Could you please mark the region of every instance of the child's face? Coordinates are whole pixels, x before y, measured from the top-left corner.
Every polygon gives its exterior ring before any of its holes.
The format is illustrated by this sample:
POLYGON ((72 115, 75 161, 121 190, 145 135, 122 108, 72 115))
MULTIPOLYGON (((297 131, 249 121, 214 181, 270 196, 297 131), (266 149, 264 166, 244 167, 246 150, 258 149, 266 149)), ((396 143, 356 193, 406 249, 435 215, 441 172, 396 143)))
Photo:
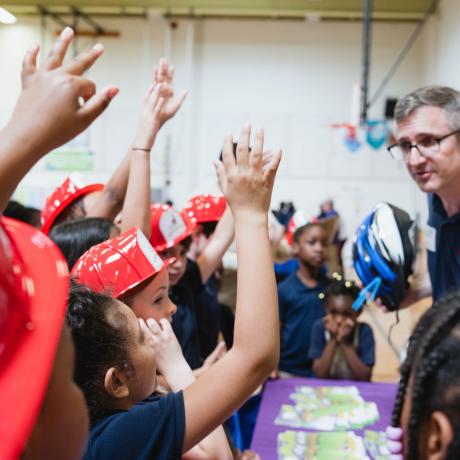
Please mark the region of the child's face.
POLYGON ((327 235, 324 229, 321 226, 315 225, 305 229, 299 238, 298 242, 294 242, 293 249, 294 255, 299 258, 300 261, 313 267, 318 268, 324 264, 325 260, 325 251, 328 245, 327 235))
POLYGON ((68 327, 64 325, 46 395, 39 415, 27 445, 25 453, 21 458, 28 459, 42 458, 51 459, 81 459, 85 448, 89 427, 89 418, 83 393, 73 380, 75 355, 74 347, 68 327))
POLYGON ((337 296, 331 296, 328 300, 326 306, 326 313, 331 316, 339 327, 343 323, 348 319, 350 319, 355 322, 359 314, 352 308, 353 301, 351 297, 343 295, 339 295, 337 296))
POLYGON ((158 322, 164 318, 171 322, 174 314, 177 310, 176 306, 171 300, 168 295, 169 285, 169 278, 168 271, 163 269, 146 284, 142 289, 138 290, 131 300, 130 305, 136 316, 145 320, 152 318, 158 322))
MULTIPOLYGON (((126 319, 126 326, 128 333, 127 341, 128 345, 128 358, 133 370, 132 372, 127 371, 129 382, 129 398, 133 404, 143 400, 152 394, 156 387, 156 364, 155 353, 150 338, 150 333, 145 323, 141 322, 130 308, 120 301, 116 301, 116 309, 124 315, 126 319)), ((118 324, 114 324, 116 328, 118 324)))
POLYGON ((187 256, 188 248, 184 245, 181 242, 170 248, 158 254, 162 257, 163 261, 164 260, 172 258, 176 258, 174 262, 168 266, 169 280, 170 285, 174 286, 178 283, 185 273, 187 266, 187 256))

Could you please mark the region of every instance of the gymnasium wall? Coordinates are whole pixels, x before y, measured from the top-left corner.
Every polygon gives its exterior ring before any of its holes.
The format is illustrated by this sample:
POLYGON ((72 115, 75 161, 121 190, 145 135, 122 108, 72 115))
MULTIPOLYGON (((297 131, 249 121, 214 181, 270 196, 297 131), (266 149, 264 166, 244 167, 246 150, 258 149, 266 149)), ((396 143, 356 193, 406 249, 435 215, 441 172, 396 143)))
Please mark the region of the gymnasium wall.
MULTIPOLYGON (((164 192, 180 206, 191 192, 215 190, 216 185, 211 161, 218 155, 223 137, 229 128, 236 134, 246 120, 266 129, 266 147, 271 148, 284 147, 284 157, 273 201, 275 207, 280 200, 291 200, 308 214, 316 213, 319 201, 332 196, 344 219, 347 232, 351 233, 365 213, 379 200, 387 200, 403 207, 412 213, 423 209, 424 202, 402 166, 392 161, 384 148, 376 151, 366 146, 351 154, 343 143, 345 131, 330 129, 329 124, 351 122, 353 85, 359 81, 361 68, 361 27, 360 23, 326 22, 311 24, 304 22, 213 20, 178 21, 178 27, 172 31, 161 17, 152 16, 147 19, 105 19, 99 21, 109 29, 119 31, 122 37, 101 39, 107 51, 89 74, 100 87, 114 83, 122 90, 107 112, 95 123, 86 139, 94 151, 94 170, 84 174, 88 181, 105 180, 123 155, 134 133, 143 94, 148 85, 152 66, 162 54, 168 56, 177 66, 176 88, 189 88, 190 94, 181 112, 160 136, 152 156, 152 186, 163 188, 168 177, 170 184, 164 192)), ((17 25, 0 27, 1 86, 0 91, 0 123, 5 123, 19 90, 19 73, 22 55, 32 41, 45 42, 48 49, 57 27, 49 22, 47 34, 40 30, 39 19, 20 18, 17 25)), ((436 33, 439 40, 450 41, 450 34, 456 34, 453 21, 450 31, 436 31, 434 26, 417 42, 381 98, 370 109, 370 118, 383 118, 383 97, 398 97, 427 82, 430 56, 426 51, 432 44, 427 36, 436 33)), ((413 24, 376 23, 373 28, 370 90, 371 96, 415 25, 413 24)), ((18 197, 40 207, 45 195, 66 176, 66 172, 48 171, 45 160, 41 162, 20 186, 18 197)), ((435 77, 441 74, 455 48, 445 55, 437 57, 435 77)), ((90 39, 79 39, 78 48, 82 50, 91 45, 90 39)))

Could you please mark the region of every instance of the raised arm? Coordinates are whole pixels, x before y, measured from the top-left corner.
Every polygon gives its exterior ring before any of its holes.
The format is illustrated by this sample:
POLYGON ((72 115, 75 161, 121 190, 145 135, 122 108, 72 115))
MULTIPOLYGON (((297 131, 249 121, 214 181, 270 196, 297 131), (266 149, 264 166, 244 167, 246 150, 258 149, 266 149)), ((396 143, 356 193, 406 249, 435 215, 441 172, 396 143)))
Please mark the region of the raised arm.
POLYGON ((136 147, 132 147, 131 154, 128 185, 125 198, 123 204, 121 229, 124 232, 129 230, 133 227, 139 227, 148 238, 150 237, 151 229, 150 194, 150 152, 153 147, 157 134, 160 128, 160 118, 165 101, 165 98, 169 98, 172 94, 172 88, 162 83, 150 86, 144 99, 144 106, 141 114, 139 126, 139 132, 135 142, 136 147))
POLYGON ((238 285, 234 340, 232 349, 196 381, 184 390, 186 430, 183 452, 187 450, 228 418, 234 410, 241 406, 277 365, 279 356, 279 324, 276 286, 268 234, 268 212, 274 180, 281 156, 280 151, 274 156, 268 167, 264 170, 262 158, 264 136, 263 131, 258 132, 253 150, 249 153, 250 126, 246 125, 242 131, 235 160, 232 147, 232 135, 226 135, 223 153, 223 162, 215 164, 220 184, 234 216, 238 259, 238 285))
POLYGON ((151 150, 158 130, 170 119, 178 112, 188 92, 185 91, 176 96, 173 92, 174 67, 168 67, 166 60, 162 58, 154 68, 152 85, 149 90, 147 97, 151 94, 154 88, 159 84, 163 84, 164 91, 170 91, 168 96, 163 105, 161 112, 158 116, 159 126, 155 133, 146 117, 145 104, 140 118, 136 134, 131 145, 122 161, 110 178, 101 194, 96 202, 87 212, 87 217, 105 217, 113 220, 122 208, 127 191, 130 174, 131 158, 133 155, 133 148, 143 148, 151 150))
POLYGON ((31 47, 24 58, 21 77, 22 81, 22 89, 10 120, 0 132, 0 182, 2 186, 0 192, 0 211, 3 212, 10 197, 21 180, 37 161, 50 151, 67 142, 87 128, 105 109, 119 90, 113 86, 96 93, 94 82, 82 76, 94 63, 103 51, 102 45, 98 44, 86 52, 81 54, 64 66, 63 62, 67 49, 73 38, 73 30, 66 27, 55 43, 49 54, 38 69, 36 64, 39 46, 35 45, 31 47))
POLYGON ((200 271, 203 284, 206 283, 209 278, 219 266, 225 253, 233 241, 234 235, 234 225, 232 213, 228 206, 216 227, 215 231, 209 243, 206 247, 202 254, 198 257, 197 261, 200 271))

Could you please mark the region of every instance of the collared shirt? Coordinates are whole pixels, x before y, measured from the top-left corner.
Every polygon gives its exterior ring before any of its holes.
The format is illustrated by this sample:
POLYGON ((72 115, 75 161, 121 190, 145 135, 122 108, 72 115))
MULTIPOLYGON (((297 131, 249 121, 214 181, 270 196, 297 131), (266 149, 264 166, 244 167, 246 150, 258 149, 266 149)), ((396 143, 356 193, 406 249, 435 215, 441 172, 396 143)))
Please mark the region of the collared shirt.
POLYGON ((322 301, 319 297, 328 283, 328 278, 321 276, 316 287, 312 288, 308 287, 298 278, 297 273, 294 273, 278 285, 278 294, 280 321, 282 325, 280 358, 279 369, 292 374, 307 377, 312 375, 312 361, 309 357, 310 336, 314 322, 322 318, 325 314, 322 301))
POLYGON ((428 194, 428 204, 429 210, 427 239, 428 265, 434 300, 438 299, 445 294, 460 288, 460 212, 449 217, 446 212, 440 198, 434 194, 428 194))
POLYGON ((127 411, 116 411, 111 415, 97 421, 91 429, 85 454, 83 460, 143 459, 178 460, 182 457, 182 451, 185 434, 185 414, 183 392, 178 392, 159 397, 154 396, 137 404, 127 411))
POLYGON ((197 318, 198 299, 203 291, 204 286, 201 280, 201 274, 198 265, 194 262, 188 259, 187 264, 186 272, 176 285, 170 288, 170 297, 177 307, 177 312, 173 315, 172 328, 181 346, 184 357, 192 369, 198 368, 202 365, 197 318))

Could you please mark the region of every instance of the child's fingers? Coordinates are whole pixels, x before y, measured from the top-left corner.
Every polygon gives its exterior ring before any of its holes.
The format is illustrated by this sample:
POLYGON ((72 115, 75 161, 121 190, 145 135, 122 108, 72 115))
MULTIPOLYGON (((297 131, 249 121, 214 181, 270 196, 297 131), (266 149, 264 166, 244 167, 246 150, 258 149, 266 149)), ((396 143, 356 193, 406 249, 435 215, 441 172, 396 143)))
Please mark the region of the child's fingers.
POLYGON ((172 81, 174 77, 175 67, 174 65, 170 65, 167 74, 168 79, 170 82, 172 81))
POLYGON ((73 39, 74 35, 73 30, 69 27, 65 27, 56 41, 53 46, 47 57, 43 62, 42 66, 40 67, 46 70, 51 70, 61 66, 63 61, 69 45, 73 39))
POLYGON ((150 335, 151 334, 151 330, 150 329, 142 318, 138 318, 138 319, 141 329, 142 330, 146 333, 150 335))
POLYGON ((161 327, 163 331, 169 335, 175 335, 172 328, 171 324, 166 318, 162 318, 159 322, 161 327))
POLYGON ((161 328, 159 324, 152 318, 148 318, 146 322, 147 325, 151 332, 156 335, 161 334, 162 329, 161 328))
POLYGON ((256 168, 260 168, 263 163, 263 153, 264 137, 264 133, 263 129, 259 129, 256 134, 254 145, 250 154, 249 155, 249 163, 251 167, 256 168))
POLYGON ((233 138, 232 133, 228 132, 225 137, 222 152, 222 161, 223 165, 227 171, 231 168, 235 166, 235 159, 233 151, 233 138))
POLYGON ((97 59, 102 55, 104 49, 102 44, 98 43, 89 50, 79 55, 75 58, 65 67, 65 71, 71 74, 77 75, 81 75, 92 66, 97 59))
POLYGON ((151 84, 150 84, 148 88, 144 97, 144 103, 146 103, 152 92, 155 86, 155 84, 153 83, 151 84))
POLYGON ((236 160, 238 165, 243 166, 249 166, 249 145, 251 130, 251 125, 248 123, 246 123, 243 128, 241 132, 236 151, 236 160))
POLYGON ((266 166, 264 170, 264 174, 267 179, 272 180, 273 180, 276 175, 277 171, 279 167, 282 156, 282 151, 280 148, 273 156, 271 160, 266 166))
POLYGON ((33 44, 26 53, 23 60, 21 76, 22 83, 23 87, 28 77, 36 72, 36 62, 38 53, 40 48, 38 44, 33 44))
POLYGON ((107 108, 111 101, 119 92, 118 88, 110 87, 94 95, 80 108, 78 112, 79 116, 83 119, 85 125, 89 125, 93 121, 107 108))
POLYGON ((225 170, 224 166, 221 161, 216 160, 213 162, 216 172, 216 173, 221 191, 225 194, 225 192, 227 188, 227 182, 225 170))

